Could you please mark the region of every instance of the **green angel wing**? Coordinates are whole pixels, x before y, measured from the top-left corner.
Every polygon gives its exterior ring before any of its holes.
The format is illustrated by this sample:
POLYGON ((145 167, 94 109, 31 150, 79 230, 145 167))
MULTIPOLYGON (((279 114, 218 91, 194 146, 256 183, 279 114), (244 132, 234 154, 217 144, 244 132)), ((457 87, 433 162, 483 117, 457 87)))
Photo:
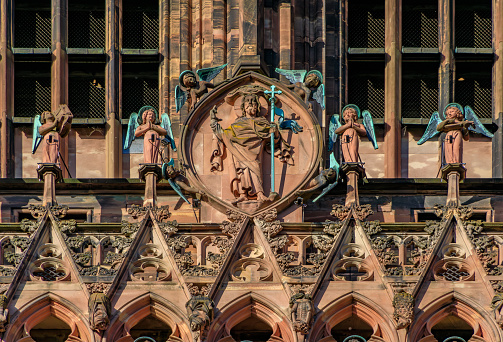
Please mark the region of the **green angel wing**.
POLYGON ((378 145, 376 139, 373 121, 370 113, 368 110, 364 110, 362 114, 363 118, 363 122, 367 135, 368 138, 371 142, 374 148, 374 149, 378 149, 378 145))
POLYGON ((129 149, 132 143, 135 138, 135 132, 139 125, 138 121, 138 117, 139 117, 137 113, 132 113, 129 119, 127 132, 126 137, 124 144, 124 150, 125 150, 129 149))
POLYGON ((40 120, 41 115, 36 115, 33 124, 33 133, 32 150, 32 154, 34 154, 43 139, 43 137, 39 132, 39 127, 43 125, 42 124, 40 120))
POLYGON ((276 68, 275 71, 279 74, 284 76, 293 84, 297 83, 298 82, 303 82, 307 72, 306 70, 289 70, 276 68))
POLYGON ((187 99, 187 96, 186 91, 182 90, 180 86, 178 84, 175 88, 175 94, 176 112, 178 113, 185 103, 187 99))
POLYGON ((423 135, 419 141, 416 144, 421 145, 425 142, 439 133, 436 128, 438 124, 440 124, 442 121, 440 117, 439 112, 435 111, 430 118, 428 125, 423 135))
POLYGON ((171 126, 171 123, 169 115, 167 113, 163 113, 161 116, 161 127, 165 129, 167 132, 167 134, 164 139, 168 140, 170 144, 173 151, 177 151, 173 134, 171 126))
POLYGON ((336 129, 340 127, 341 125, 338 114, 333 114, 330 120, 329 127, 329 141, 328 150, 329 152, 333 151, 335 143, 336 143, 338 135, 335 133, 336 129))
POLYGON ((312 96, 315 101, 319 103, 322 109, 325 109, 325 89, 324 84, 321 84, 313 94, 312 96))
POLYGON ((466 106, 464 107, 465 111, 465 119, 474 122, 474 127, 469 127, 468 129, 474 132, 482 134, 492 139, 494 135, 487 130, 483 125, 479 119, 478 117, 470 106, 466 106))
POLYGON ((198 74, 200 80, 204 81, 209 82, 217 76, 227 65, 228 64, 224 64, 219 66, 201 69, 197 70, 197 76, 198 74))

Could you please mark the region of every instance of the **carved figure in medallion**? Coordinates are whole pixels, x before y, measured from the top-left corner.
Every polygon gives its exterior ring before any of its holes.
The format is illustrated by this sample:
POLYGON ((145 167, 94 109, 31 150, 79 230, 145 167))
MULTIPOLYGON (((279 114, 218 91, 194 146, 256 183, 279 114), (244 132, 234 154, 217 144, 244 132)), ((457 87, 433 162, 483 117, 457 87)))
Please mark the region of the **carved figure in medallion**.
POLYGON ((325 91, 322 73, 316 70, 312 70, 308 72, 305 70, 287 70, 276 68, 277 73, 286 77, 292 84, 287 86, 291 89, 300 97, 304 100, 306 104, 310 107, 309 100, 313 99, 320 104, 321 108, 325 109, 325 91))
POLYGON ((212 165, 217 171, 221 169, 221 157, 223 153, 223 145, 228 151, 232 160, 230 188, 236 199, 231 203, 236 204, 243 201, 254 200, 261 202, 270 200, 264 194, 262 174, 262 158, 264 149, 274 131, 275 139, 275 154, 283 162, 289 163, 290 159, 290 146, 283 140, 276 124, 270 122, 264 117, 259 115, 261 109, 258 92, 247 92, 246 88, 240 93, 242 97, 241 114, 226 130, 220 126, 216 107, 213 108, 210 115, 211 119, 211 127, 215 136, 218 140, 212 155, 212 165))
POLYGON ((434 112, 431 117, 425 132, 417 144, 420 145, 441 132, 445 132, 446 134, 443 144, 443 149, 445 157, 446 164, 457 163, 462 163, 463 145, 463 141, 469 141, 469 131, 480 133, 492 139, 493 134, 488 131, 482 124, 472 108, 468 106, 463 107, 457 103, 449 103, 444 109, 442 118, 438 112, 434 112))
POLYGON ((308 334, 310 329, 312 320, 314 313, 314 307, 311 295, 306 293, 302 289, 299 292, 293 295, 290 299, 290 305, 291 317, 293 324, 294 329, 298 334, 303 335, 308 334))
POLYGON ((144 163, 158 163, 160 155, 163 162, 167 162, 170 158, 170 149, 176 152, 176 147, 171 128, 171 122, 168 114, 165 113, 159 116, 156 110, 150 106, 145 106, 140 109, 138 113, 132 113, 129 120, 127 133, 124 145, 125 150, 129 148, 135 138, 143 136, 144 140, 143 147, 144 163), (160 136, 164 136, 163 140, 160 136))
POLYGON ((42 162, 45 163, 57 163, 59 158, 60 140, 69 134, 71 127, 73 116, 67 105, 61 104, 56 112, 45 111, 40 115, 36 115, 33 128, 33 133, 32 154, 34 154, 42 141, 44 139, 44 146, 42 162))
POLYGON ((214 305, 213 301, 209 298, 204 296, 193 296, 186 304, 186 308, 190 325, 190 330, 196 333, 196 340, 199 338, 204 329, 208 327, 212 321, 214 316, 214 305))
POLYGON ((111 308, 111 303, 109 298, 103 293, 93 293, 90 297, 88 302, 89 312, 89 319, 91 327, 94 330, 100 332, 107 330, 110 322, 111 308))
POLYGON ((363 113, 363 125, 358 123, 357 121, 360 117, 360 110, 358 106, 352 104, 344 106, 343 111, 344 126, 339 123, 339 115, 335 115, 334 114, 330 122, 329 133, 331 147, 335 143, 339 134, 341 137, 341 145, 344 162, 349 163, 359 163, 359 137, 367 136, 372 143, 375 150, 378 148, 375 136, 374 126, 370 112, 366 110, 363 113))
POLYGON ((183 106, 187 101, 189 106, 188 111, 192 110, 197 102, 204 94, 208 93, 208 88, 214 88, 214 85, 210 81, 216 77, 228 64, 225 64, 220 66, 200 69, 195 73, 190 70, 186 70, 181 73, 179 77, 179 85, 177 85, 175 89, 176 105, 176 112, 179 112, 183 106), (197 80, 197 76, 199 76, 199 81, 197 80))

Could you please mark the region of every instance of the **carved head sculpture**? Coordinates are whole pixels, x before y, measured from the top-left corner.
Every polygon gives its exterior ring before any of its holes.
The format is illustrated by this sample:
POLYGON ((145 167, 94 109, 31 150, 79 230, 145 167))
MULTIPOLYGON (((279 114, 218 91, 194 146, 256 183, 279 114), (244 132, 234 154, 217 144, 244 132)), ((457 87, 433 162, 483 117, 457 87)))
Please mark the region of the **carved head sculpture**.
POLYGON ((186 303, 186 307, 187 311, 189 317, 190 327, 192 331, 199 331, 205 327, 210 324, 213 319, 213 311, 214 305, 213 301, 209 298, 204 296, 195 296, 186 303))
POLYGON ((261 110, 261 106, 257 95, 255 94, 245 94, 241 105, 242 115, 244 117, 255 117, 259 114, 261 110))
POLYGON ((6 309, 7 305, 7 297, 3 294, 1 294, 0 297, 0 333, 6 332, 6 328, 8 323, 8 310, 6 309))
POLYGON ((448 106, 445 111, 446 119, 454 119, 460 121, 464 120, 463 119, 463 114, 461 110, 458 107, 454 106, 448 106))
POLYGON ((110 321, 111 305, 109 298, 103 293, 92 293, 89 299, 89 310, 91 329, 99 331, 103 331, 107 329, 109 325, 110 321))
POLYGON ((55 118, 54 114, 49 111, 45 111, 41 114, 40 119, 41 123, 43 124, 47 122, 47 121, 52 122, 54 122, 55 118))
POLYGON ((356 110, 352 107, 349 107, 345 109, 343 113, 343 116, 345 123, 349 122, 350 120, 357 121, 358 117, 358 114, 356 110))
POLYGON ((138 113, 142 120, 141 124, 145 124, 148 120, 154 124, 159 124, 159 120, 157 112, 153 107, 149 106, 145 106, 140 109, 139 113, 138 113))
POLYGON ((197 84, 196 74, 193 71, 189 70, 185 70, 180 76, 180 81, 181 85, 187 88, 192 88, 196 86, 197 84))
POLYGON ((315 70, 308 72, 306 76, 304 81, 304 85, 309 88, 316 88, 321 84, 322 80, 322 75, 319 71, 315 70))

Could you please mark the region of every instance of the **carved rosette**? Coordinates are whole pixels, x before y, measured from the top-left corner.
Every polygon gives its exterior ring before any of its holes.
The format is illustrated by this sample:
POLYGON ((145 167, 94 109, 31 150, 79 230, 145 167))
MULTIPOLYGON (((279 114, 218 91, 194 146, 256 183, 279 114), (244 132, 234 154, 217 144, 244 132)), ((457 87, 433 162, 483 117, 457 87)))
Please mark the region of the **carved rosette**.
POLYGON ((414 318, 414 305, 415 301, 413 296, 409 293, 405 292, 400 292, 394 294, 393 303, 394 311, 393 316, 397 324, 397 329, 402 329, 407 327, 413 322, 414 318))

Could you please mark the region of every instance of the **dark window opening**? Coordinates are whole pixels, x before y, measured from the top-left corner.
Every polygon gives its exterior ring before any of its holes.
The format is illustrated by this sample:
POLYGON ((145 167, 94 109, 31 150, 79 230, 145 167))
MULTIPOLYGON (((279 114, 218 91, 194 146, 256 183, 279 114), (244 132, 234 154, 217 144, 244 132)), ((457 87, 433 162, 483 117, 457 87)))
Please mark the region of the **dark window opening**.
POLYGON ((147 316, 135 325, 130 331, 131 336, 134 340, 140 337, 148 337, 152 338, 157 341, 167 341, 172 333, 172 330, 169 325, 158 319, 152 316, 147 316))
POLYGON ((476 2, 468 0, 456 0, 455 15, 455 43, 456 47, 483 48, 492 48, 492 24, 491 1, 489 0, 476 1, 476 2))
POLYGON ((402 77, 402 118, 430 118, 433 112, 438 111, 438 63, 434 62, 403 62, 402 77))
POLYGON ((14 88, 15 86, 14 99, 14 116, 19 117, 33 117, 37 114, 41 114, 42 112, 51 110, 51 66, 50 62, 16 62, 14 67, 15 71, 14 88))
POLYGON ((58 318, 50 316, 30 330, 30 336, 34 341, 39 342, 62 342, 66 341, 71 332, 71 330, 69 326, 58 318))
POLYGON ((358 335, 362 337, 367 340, 372 336, 373 330, 371 326, 361 319, 356 316, 351 316, 338 324, 332 328, 331 333, 334 338, 338 341, 342 341, 346 338, 353 335, 358 335))
POLYGON ((51 1, 27 0, 22 1, 15 1, 14 20, 14 39, 13 46, 20 48, 51 48, 51 1))
POLYGON ((403 1, 402 18, 402 45, 405 47, 411 47, 434 48, 438 47, 438 5, 437 1, 411 0, 403 1))
POLYGON ((417 222, 435 221, 439 220, 438 216, 434 213, 433 212, 427 213, 429 212, 425 212, 421 213, 417 213, 417 222))
POLYGON ((492 62, 488 61, 465 61, 456 63, 454 97, 455 101, 460 103, 463 107, 468 105, 473 109, 479 118, 492 118, 492 62))
POLYGON ((68 105, 75 118, 105 118, 105 78, 104 73, 105 67, 105 63, 69 63, 69 101, 68 105))
POLYGON ((130 117, 131 113, 138 112, 141 107, 148 105, 152 106, 158 110, 159 108, 159 88, 158 71, 159 67, 157 62, 152 63, 124 63, 122 69, 123 73, 122 84, 122 118, 126 119, 130 117))
POLYGON ((385 38, 385 18, 384 1, 366 0, 362 0, 358 1, 348 1, 348 30, 349 34, 348 39, 348 46, 352 48, 384 48, 385 38))
POLYGON ((355 104, 359 107, 361 111, 365 110, 369 110, 373 118, 384 118, 384 101, 385 97, 384 88, 384 62, 353 61, 348 63, 348 103, 355 104))
POLYGON ((69 7, 68 16, 68 47, 73 48, 105 48, 105 34, 106 36, 105 23, 105 2, 94 0, 88 0, 75 3, 73 0, 69 7))
POLYGON ((471 326, 466 323, 465 321, 458 317, 453 315, 449 315, 431 329, 431 331, 435 338, 439 341, 443 341, 448 338, 456 336, 463 338, 466 342, 471 338, 474 332, 471 326))
POLYGON ((268 341, 271 336, 273 332, 271 327, 268 324, 257 318, 252 316, 236 325, 231 329, 230 333, 236 342, 244 341, 247 340, 255 342, 264 342, 268 341))
POLYGON ((347 281, 358 281, 358 278, 367 274, 368 273, 364 271, 360 272, 357 266, 351 266, 346 268, 348 269, 341 272, 337 273, 337 276, 342 277, 347 281))
POLYGON ((159 44, 159 5, 158 1, 145 1, 141 2, 130 0, 123 0, 123 33, 122 37, 123 43, 123 48, 132 49, 157 49, 159 44))

